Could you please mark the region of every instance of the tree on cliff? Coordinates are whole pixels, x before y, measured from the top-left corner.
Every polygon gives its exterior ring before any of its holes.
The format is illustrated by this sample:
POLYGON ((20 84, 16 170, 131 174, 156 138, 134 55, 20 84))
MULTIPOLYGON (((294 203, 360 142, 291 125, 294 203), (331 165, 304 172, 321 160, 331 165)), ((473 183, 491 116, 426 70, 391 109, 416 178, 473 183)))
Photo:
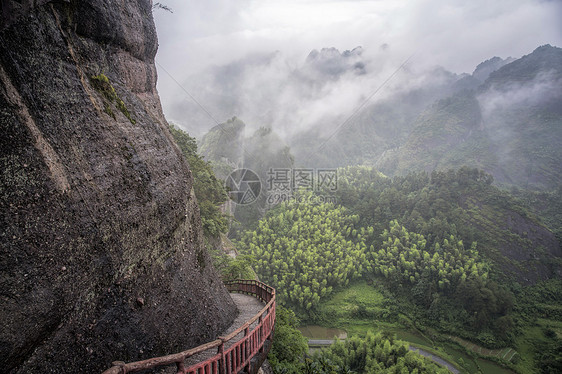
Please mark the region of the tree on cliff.
POLYGON ((206 235, 214 237, 226 232, 228 228, 227 220, 225 216, 220 210, 219 206, 225 202, 228 198, 222 181, 218 180, 215 175, 210 164, 203 159, 197 152, 197 144, 195 139, 175 125, 171 123, 170 130, 177 144, 188 163, 193 174, 195 194, 198 200, 203 228, 206 235))

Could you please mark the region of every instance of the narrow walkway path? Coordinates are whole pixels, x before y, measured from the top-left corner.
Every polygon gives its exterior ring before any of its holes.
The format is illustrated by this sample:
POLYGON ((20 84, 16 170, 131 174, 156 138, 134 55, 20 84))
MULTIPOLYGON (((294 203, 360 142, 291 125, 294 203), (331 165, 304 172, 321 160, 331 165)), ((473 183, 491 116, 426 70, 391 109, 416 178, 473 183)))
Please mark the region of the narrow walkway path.
MULTIPOLYGON (((229 293, 235 303, 239 311, 238 315, 228 329, 222 332, 221 336, 226 336, 233 332, 257 314, 260 310, 264 308, 265 304, 253 296, 237 293, 229 293)), ((216 350, 210 350, 193 356, 186 360, 186 366, 188 366, 205 360, 212 357, 217 353, 216 350)), ((231 346, 240 340, 243 336, 243 332, 241 332, 233 339, 227 343, 225 343, 225 349, 231 346)), ((258 320, 250 326, 250 332, 258 324, 258 320)))

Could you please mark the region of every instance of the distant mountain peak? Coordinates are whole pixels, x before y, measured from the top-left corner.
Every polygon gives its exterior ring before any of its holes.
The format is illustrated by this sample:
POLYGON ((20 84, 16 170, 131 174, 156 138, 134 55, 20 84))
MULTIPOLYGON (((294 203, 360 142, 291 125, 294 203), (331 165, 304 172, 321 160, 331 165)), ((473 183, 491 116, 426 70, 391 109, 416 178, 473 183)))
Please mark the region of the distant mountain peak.
POLYGON ((311 51, 306 59, 307 63, 315 61, 320 59, 324 60, 329 59, 333 59, 348 58, 352 57, 361 56, 364 50, 361 46, 357 46, 351 50, 346 50, 340 53, 338 49, 334 47, 327 47, 323 48, 319 51, 315 49, 311 51))
POLYGON ((346 57, 353 56, 359 56, 363 53, 364 49, 360 46, 354 47, 351 51, 347 50, 342 53, 342 56, 346 57))
POLYGON ((365 65, 362 58, 363 48, 359 46, 352 49, 341 52, 335 47, 323 48, 319 51, 315 49, 310 52, 305 61, 306 65, 321 73, 329 76, 336 77, 350 70, 354 71, 355 74, 366 74, 365 65))
POLYGON ((549 44, 545 44, 545 45, 540 46, 536 48, 533 52, 533 53, 537 52, 541 53, 539 52, 554 50, 559 49, 561 49, 557 47, 553 47, 553 46, 549 44))
POLYGON ((489 76, 493 72, 499 69, 505 65, 516 60, 511 57, 506 58, 505 60, 496 56, 483 62, 478 65, 474 71, 472 75, 474 78, 478 79, 481 83, 485 81, 489 76))
POLYGON ((542 74, 548 74, 550 80, 554 80, 562 78, 562 48, 554 47, 548 44, 537 48, 531 53, 509 63, 490 73, 482 88, 486 89, 494 85, 497 89, 508 88, 512 84, 516 82, 520 84, 533 81, 542 74))

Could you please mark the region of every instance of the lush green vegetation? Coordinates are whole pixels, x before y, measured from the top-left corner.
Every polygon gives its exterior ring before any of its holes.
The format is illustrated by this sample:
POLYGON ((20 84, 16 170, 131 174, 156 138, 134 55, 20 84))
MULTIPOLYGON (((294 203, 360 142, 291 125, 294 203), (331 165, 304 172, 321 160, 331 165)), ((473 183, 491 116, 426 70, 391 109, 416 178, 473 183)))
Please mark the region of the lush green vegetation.
POLYGON ((328 348, 320 351, 305 365, 314 373, 352 373, 407 373, 450 373, 447 369, 442 368, 408 349, 408 344, 399 340, 394 339, 393 335, 368 332, 364 338, 354 336, 342 342, 338 341, 328 348))
POLYGON ((268 355, 268 359, 275 373, 294 374, 300 373, 304 358, 308 350, 307 340, 303 336, 297 328, 300 322, 293 311, 278 304, 276 310, 275 339, 268 355))
POLYGON ((383 230, 381 247, 377 252, 372 246, 369 255, 375 275, 383 275, 394 284, 411 284, 414 289, 413 293, 421 303, 427 306, 431 304, 433 294, 437 291, 449 294, 454 294, 459 286, 468 280, 484 282, 488 279, 488 265, 480 261, 476 247, 476 242, 473 242, 469 250, 465 250, 462 240, 457 239, 452 235, 447 239, 443 239, 442 244, 436 243, 430 248, 426 248, 426 240, 423 235, 408 231, 395 220, 390 222, 390 230, 383 230))
POLYGON ((212 237, 216 237, 221 233, 225 233, 228 228, 228 223, 226 218, 218 207, 227 200, 226 192, 222 181, 218 180, 215 175, 210 164, 204 160, 197 152, 197 144, 195 138, 190 137, 187 133, 172 124, 170 130, 177 144, 188 163, 193 176, 194 182, 193 186, 199 205, 203 229, 205 234, 212 237))
POLYGON ((330 204, 314 205, 301 205, 293 202, 281 205, 267 217, 260 221, 256 230, 247 232, 242 237, 237 246, 240 251, 255 256, 257 271, 261 279, 279 290, 278 297, 280 301, 308 315, 312 315, 321 299, 330 295, 335 288, 347 285, 349 281, 361 275, 365 262, 365 237, 369 234, 367 230, 358 227, 359 216, 349 215, 344 208, 334 206, 330 204))
MULTIPOLYGON (((338 170, 337 205, 311 205, 291 203, 278 205, 263 218, 269 207, 263 199, 253 206, 238 207, 236 215, 242 224, 234 233, 239 250, 252 258, 259 277, 277 288, 280 302, 308 323, 345 329, 352 338, 312 359, 293 358, 287 368, 278 367, 278 372, 331 372, 399 370, 411 372, 415 369, 406 365, 406 357, 389 362, 375 352, 379 342, 392 344, 393 333, 454 363, 464 372, 501 373, 548 373, 561 371, 562 299, 559 276, 562 263, 560 256, 562 191, 560 184, 560 91, 555 88, 537 97, 511 101, 510 90, 534 86, 548 70, 549 78, 560 77, 561 49, 544 46, 488 75, 461 78, 434 71, 443 83, 381 102, 359 113, 328 147, 323 147, 325 141, 316 129, 308 130, 292 143, 298 160, 306 160, 306 166, 373 165, 377 167, 349 166, 338 170), (510 187, 510 193, 496 186, 510 187), (379 170, 395 177, 387 178, 379 170)), ((293 161, 288 148, 270 128, 260 128, 247 141, 246 154, 224 155, 217 162, 248 165, 263 177, 268 168, 292 167, 293 161)), ((235 119, 226 124, 237 133, 225 140, 216 130, 209 139, 216 143, 241 142, 243 135, 235 119)), ((218 152, 231 152, 237 148, 218 146, 218 152)), ((322 195, 333 195, 335 191, 315 191, 322 195)))
POLYGON ((556 190, 550 191, 539 191, 524 190, 517 188, 512 188, 511 193, 529 206, 535 214, 540 215, 546 225, 556 236, 559 242, 562 242, 562 184, 556 190))
MULTIPOLYGON (((552 236, 540 221, 524 207, 524 202, 491 185, 492 178, 488 175, 473 169, 462 168, 457 171, 435 172, 430 176, 424 173, 390 179, 383 176, 374 169, 362 167, 350 167, 339 171, 338 201, 361 217, 360 225, 372 225, 378 233, 390 228, 384 225, 395 216, 407 232, 422 235, 426 241, 425 248, 442 248, 445 240, 452 244, 477 242, 478 257, 473 259, 481 263, 482 275, 469 280, 465 270, 467 281, 457 292, 441 290, 438 283, 435 288, 442 297, 433 299, 434 291, 420 293, 421 288, 408 286, 404 292, 395 286, 395 291, 425 306, 426 310, 421 309, 415 316, 439 328, 469 339, 477 337, 479 343, 486 346, 505 345, 512 341, 514 324, 509 309, 513 302, 510 293, 503 284, 515 291, 516 281, 522 282, 540 271, 547 277, 560 261, 545 254, 539 244, 533 244, 532 235, 540 232, 543 237, 552 236), (523 265, 510 259, 510 254, 519 251, 544 256, 543 260, 526 260, 523 265), (480 326, 480 330, 477 334, 471 326, 480 326), (455 240, 448 239, 453 234, 455 240), (463 305, 464 312, 458 310, 463 305)), ((372 244, 376 252, 381 250, 388 237, 376 237, 372 244)), ((444 251, 449 257, 455 253, 455 249, 444 251)), ((466 259, 474 255, 464 249, 466 259)), ((410 262, 404 252, 404 263, 410 262)), ((557 222, 555 214, 550 222, 557 222)), ((402 279, 406 269, 401 269, 402 279)), ((550 209, 550 205, 545 203, 545 208, 550 209)), ((553 246, 558 245, 553 237, 553 246)), ((403 262, 398 256, 395 261, 403 262)), ((555 246, 548 251, 556 251, 555 246)))
POLYGON ((519 290, 515 309, 517 313, 516 325, 519 333, 515 339, 520 358, 516 365, 516 369, 521 372, 535 372, 536 367, 540 373, 555 373, 562 372, 562 279, 552 279, 519 290))
MULTIPOLYGON (((543 337, 530 343, 519 338, 536 322, 520 317, 526 313, 538 315, 551 321, 560 317, 560 295, 555 294, 543 303, 525 302, 535 309, 524 311, 519 306, 513 311, 515 296, 521 300, 528 291, 513 280, 521 280, 538 269, 548 275, 557 265, 549 259, 546 250, 535 251, 532 237, 516 226, 524 221, 525 229, 553 236, 535 215, 526 210, 524 202, 493 186, 491 176, 475 169, 462 168, 457 171, 412 174, 404 177, 388 178, 373 169, 365 167, 349 167, 338 171, 339 184, 337 194, 339 205, 286 203, 276 207, 237 243, 240 250, 254 257, 258 276, 277 288, 280 302, 296 311, 298 315, 309 323, 345 328, 351 336, 362 336, 369 330, 393 332, 439 354, 469 371, 478 370, 487 373, 508 371, 492 361, 521 372, 534 372, 539 358, 538 352, 525 346, 541 347, 541 359, 553 368, 558 364, 557 348, 547 349, 543 337), (524 265, 509 258, 509 251, 517 249, 546 256, 541 259, 523 260, 524 265)), ((550 321, 541 331, 556 331, 550 321)), ((550 340, 550 346, 557 347, 557 340, 550 340)), ((541 300, 533 294, 528 300, 541 300)), ((313 360, 303 370, 310 370, 313 360)), ((332 362, 339 370, 345 367, 332 362)))
MULTIPOLYGON (((336 195, 338 202, 360 217, 360 225, 365 227, 373 226, 375 233, 382 233, 387 227, 389 222, 395 219, 409 231, 423 235, 427 242, 425 247, 429 249, 452 235, 466 243, 477 242, 479 255, 497 265, 491 269, 490 277, 523 279, 531 277, 535 272, 551 272, 542 263, 531 258, 524 260, 524 266, 519 262, 515 262, 511 254, 515 252, 534 253, 540 245, 531 240, 533 233, 540 232, 546 237, 553 236, 538 219, 524 207, 524 203, 492 185, 493 177, 475 169, 464 168, 454 171, 434 172, 430 175, 423 173, 414 173, 403 177, 387 178, 374 169, 366 167, 349 167, 344 169, 338 169, 338 188, 336 195)), ((374 248, 381 248, 382 238, 375 236, 374 248)), ((548 251, 552 251, 557 243, 553 242, 548 251)))
MULTIPOLYGON (((511 318, 507 316, 513 303, 511 295, 488 279, 489 264, 480 261, 475 241, 467 251, 462 242, 452 235, 447 239, 443 239, 441 245, 437 242, 430 248, 426 248, 426 241, 423 235, 409 232, 395 221, 390 221, 390 230, 385 230, 381 236, 383 241, 381 248, 377 252, 372 246, 368 257, 371 261, 372 268, 376 276, 383 276, 391 289, 398 289, 422 308, 417 313, 424 315, 428 321, 435 321, 442 328, 446 326, 456 333, 458 328, 481 332, 487 328, 495 331, 498 338, 503 343, 507 342, 513 325, 511 318)), ((484 333, 479 336, 488 345, 498 344, 493 338, 484 333)))
POLYGON ((220 274, 223 281, 226 281, 240 279, 256 279, 256 274, 253 269, 253 266, 255 262, 252 256, 246 255, 238 255, 233 257, 221 251, 212 251, 213 264, 220 274))
MULTIPOLYGON (((238 244, 239 250, 255 257, 258 275, 279 290, 279 300, 294 308, 303 317, 311 321, 321 316, 318 306, 321 300, 356 278, 378 279, 396 295, 414 301, 408 306, 411 316, 422 323, 464 337, 476 338, 481 345, 491 347, 512 343, 514 323, 510 314, 513 301, 511 292, 497 283, 491 259, 504 257, 492 246, 496 239, 489 232, 467 228, 465 222, 472 220, 474 212, 467 212, 460 203, 471 198, 493 207, 496 215, 505 203, 502 193, 491 185, 490 176, 476 170, 464 169, 450 173, 418 174, 391 180, 370 169, 358 167, 341 170, 339 196, 348 209, 330 204, 314 205, 291 203, 280 205, 258 224, 256 230, 246 232, 238 244), (483 240, 484 256, 480 252, 475 240, 465 249, 464 237, 483 240), (391 216, 398 217, 407 224, 402 224, 391 216), (381 222, 390 216, 391 221, 381 222)), ((520 215, 529 214, 520 207, 520 215)), ((509 238, 511 244, 516 240, 509 238)))
MULTIPOLYGON (((500 359, 504 354, 495 356, 496 350, 492 354, 478 353, 485 351, 471 343, 469 349, 459 344, 456 337, 451 338, 450 334, 440 333, 433 329, 422 324, 423 318, 415 316, 415 304, 404 297, 398 298, 383 285, 382 280, 369 284, 364 281, 359 281, 337 292, 330 298, 321 302, 319 307, 320 313, 317 323, 326 326, 336 326, 346 330, 349 336, 357 336, 364 337, 367 331, 371 331, 394 335, 398 338, 439 356, 468 373, 476 373, 480 371, 485 374, 508 373, 513 373, 489 359, 501 361, 502 365, 508 365, 506 360, 500 359)), ((533 370, 521 370, 521 373, 529 373, 533 370)), ((509 348, 501 349, 502 353, 507 352, 509 348)), ((505 357, 517 356, 514 352, 505 357)))
POLYGON ((114 119, 116 119, 115 114, 112 109, 112 104, 114 104, 132 124, 136 124, 136 120, 132 118, 130 113, 122 99, 118 96, 116 90, 110 82, 108 77, 104 74, 98 74, 90 77, 90 81, 93 87, 99 92, 103 95, 104 101, 104 111, 114 119))
POLYGON ((344 328, 351 334, 359 334, 369 329, 376 327, 375 321, 393 322, 397 321, 399 314, 398 306, 392 294, 380 284, 368 284, 364 281, 360 280, 339 291, 334 293, 331 297, 322 302, 319 308, 320 312, 316 322, 329 326, 336 326, 344 328))
POLYGON ((299 320, 291 310, 278 305, 276 313, 276 334, 268 359, 275 373, 291 374, 306 373, 314 374, 353 373, 448 373, 448 370, 442 368, 408 349, 408 344, 395 338, 393 334, 369 332, 362 337, 356 336, 349 338, 344 342, 337 342, 311 356, 307 355, 308 349, 307 341, 297 329, 299 320))
MULTIPOLYGON (((559 279, 541 283, 542 279, 559 278, 562 261, 559 256, 561 239, 560 130, 559 89, 535 99, 526 99, 516 103, 506 101, 492 107, 486 106, 487 101, 516 87, 531 86, 545 69, 554 77, 560 76, 561 49, 546 46, 490 75, 486 82, 464 79, 466 90, 449 87, 457 80, 447 76, 442 87, 436 89, 429 102, 406 96, 373 106, 359 115, 356 120, 338 134, 337 141, 322 149, 323 139, 312 129, 292 144, 297 151, 297 160, 306 160, 307 166, 368 164, 396 177, 388 178, 372 167, 355 166, 338 169, 337 205, 281 204, 260 221, 269 207, 261 200, 253 206, 240 207, 236 214, 243 226, 234 233, 239 249, 253 259, 259 277, 277 288, 280 302, 308 323, 345 328, 353 338, 366 340, 365 331, 389 332, 437 353, 468 372, 499 373, 548 373, 561 371, 562 301, 559 279), (473 167, 495 173, 493 177, 473 167), (511 188, 509 193, 493 184, 511 188), (555 187, 554 191, 531 191, 555 187), (312 155, 310 149, 321 149, 312 155), (395 105, 401 100, 409 104, 395 105)), ((271 167, 292 167, 290 151, 270 128, 261 128, 247 139, 247 152, 220 158, 235 165, 241 161, 262 175, 271 167)), ((382 360, 341 348, 333 358, 326 355, 307 360, 295 359, 287 372, 338 372, 370 370, 351 364, 369 357, 378 365, 386 364, 382 360)), ((217 144, 224 141, 216 132, 213 139, 217 144)), ((234 147, 217 147, 232 151, 234 147)))

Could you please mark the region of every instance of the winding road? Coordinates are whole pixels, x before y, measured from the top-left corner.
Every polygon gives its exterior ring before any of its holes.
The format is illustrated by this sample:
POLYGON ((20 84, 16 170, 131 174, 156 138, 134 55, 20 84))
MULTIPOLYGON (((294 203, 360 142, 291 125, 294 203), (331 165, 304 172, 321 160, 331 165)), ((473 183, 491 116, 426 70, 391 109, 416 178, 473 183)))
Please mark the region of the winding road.
POLYGON ((416 352, 417 353, 423 356, 428 358, 438 364, 446 368, 450 371, 455 374, 459 374, 460 372, 456 367, 447 361, 440 357, 434 354, 414 346, 410 345, 409 347, 410 351, 416 352))

